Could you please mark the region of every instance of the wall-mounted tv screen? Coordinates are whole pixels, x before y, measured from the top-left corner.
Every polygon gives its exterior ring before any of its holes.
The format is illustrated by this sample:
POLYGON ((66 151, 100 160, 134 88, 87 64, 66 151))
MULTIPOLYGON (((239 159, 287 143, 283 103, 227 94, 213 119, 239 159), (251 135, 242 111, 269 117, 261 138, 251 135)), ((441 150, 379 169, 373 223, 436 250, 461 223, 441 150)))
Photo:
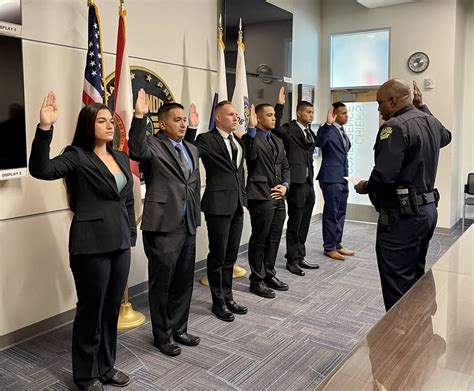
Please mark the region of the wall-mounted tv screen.
POLYGON ((22 42, 19 38, 0 35, 0 84, 1 88, 0 103, 0 180, 9 179, 25 175, 27 163, 27 154, 25 120, 24 95, 23 67, 22 52, 22 42))
MULTIPOLYGON (((235 72, 237 53, 237 43, 240 17, 242 19, 245 48, 245 58, 249 99, 251 104, 269 103, 274 104, 277 98, 280 87, 284 85, 283 80, 284 76, 291 78, 293 14, 264 0, 224 0, 224 35, 228 93, 231 100, 235 84, 235 72)), ((284 115, 284 122, 288 120, 288 115, 284 115)))

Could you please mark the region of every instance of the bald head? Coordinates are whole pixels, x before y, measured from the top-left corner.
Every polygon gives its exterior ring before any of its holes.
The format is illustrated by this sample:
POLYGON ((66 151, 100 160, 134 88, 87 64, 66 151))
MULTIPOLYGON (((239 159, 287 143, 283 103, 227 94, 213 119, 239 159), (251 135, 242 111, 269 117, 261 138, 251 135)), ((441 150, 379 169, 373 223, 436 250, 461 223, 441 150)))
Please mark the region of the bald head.
POLYGON ((388 120, 398 111, 410 105, 411 103, 410 87, 406 81, 399 79, 391 79, 384 83, 379 89, 377 93, 377 101, 379 105, 378 109, 384 120, 388 120))

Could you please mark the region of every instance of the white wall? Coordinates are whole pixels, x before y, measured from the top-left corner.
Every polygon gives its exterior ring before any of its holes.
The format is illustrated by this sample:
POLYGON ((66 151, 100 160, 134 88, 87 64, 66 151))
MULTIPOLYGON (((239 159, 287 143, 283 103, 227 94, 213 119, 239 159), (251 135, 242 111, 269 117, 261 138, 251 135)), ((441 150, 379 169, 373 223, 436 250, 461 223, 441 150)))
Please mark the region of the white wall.
MULTIPOLYGON (((0 332, 1 336, 74 308, 76 297, 68 259, 68 233, 71 215, 67 208, 64 187, 61 181, 46 182, 27 177, 0 183, 0 332)), ((171 89, 175 98, 187 106, 191 100, 195 102, 201 114, 200 132, 206 130, 215 79, 216 57, 216 28, 219 2, 215 0, 128 0, 127 35, 130 64, 147 67, 161 76, 171 89)), ((57 122, 50 155, 56 155, 71 142, 77 115, 81 107, 82 86, 87 40, 87 9, 85 0, 22 0, 23 18, 25 98, 28 144, 31 145, 42 97, 51 89, 57 93, 60 106, 60 118, 57 122)), ((318 72, 316 64, 319 60, 319 0, 281 1, 295 14, 293 64, 294 83, 316 84, 318 72), (303 55, 304 63, 297 61, 303 55)), ((95 0, 100 9, 106 76, 114 71, 116 41, 118 0, 95 0)), ((140 237, 133 251, 129 285, 133 286, 147 280, 147 264, 140 237)), ((205 259, 207 252, 207 235, 203 218, 203 225, 197 232, 197 260, 205 259)), ((246 213, 242 243, 248 242, 251 227, 246 213)))
MULTIPOLYGON (((433 112, 456 137, 452 144, 441 151, 436 184, 441 193, 438 226, 449 228, 456 222, 459 216, 458 204, 461 190, 459 183, 460 140, 457 139, 463 130, 457 119, 464 118, 459 109, 463 102, 458 97, 465 95, 460 92, 463 78, 457 76, 463 60, 457 60, 456 55, 463 55, 462 45, 455 46, 456 38, 463 40, 463 15, 457 12, 457 0, 419 0, 412 3, 373 9, 368 9, 356 3, 343 0, 323 0, 322 5, 322 62, 321 69, 322 91, 329 91, 329 48, 331 34, 383 28, 391 28, 390 77, 396 77, 410 81, 414 79, 421 85, 424 78, 434 78, 436 89, 423 91, 424 100, 433 112), (420 75, 413 74, 406 65, 409 55, 417 51, 425 51, 430 57, 430 65, 427 71, 420 75)), ((322 97, 320 115, 321 117, 329 104, 329 92, 322 97)), ((351 66, 349 58, 347 66, 351 66)))

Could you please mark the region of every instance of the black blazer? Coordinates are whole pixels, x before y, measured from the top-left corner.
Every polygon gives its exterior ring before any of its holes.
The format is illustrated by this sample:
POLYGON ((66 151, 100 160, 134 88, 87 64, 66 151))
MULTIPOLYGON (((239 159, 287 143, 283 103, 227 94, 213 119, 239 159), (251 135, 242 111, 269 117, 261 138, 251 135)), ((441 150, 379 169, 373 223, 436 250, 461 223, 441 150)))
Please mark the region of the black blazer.
POLYGON ((313 181, 314 175, 313 156, 314 150, 316 146, 316 136, 311 129, 310 132, 314 141, 310 146, 306 144, 303 132, 295 120, 291 121, 289 125, 280 126, 280 121, 283 109, 283 105, 277 104, 275 107, 277 122, 276 128, 272 132, 282 139, 284 143, 287 157, 290 168, 291 184, 301 184, 307 181, 307 176, 309 176, 311 184, 313 181))
POLYGON ((348 176, 348 151, 350 150, 351 144, 349 138, 345 136, 347 148, 344 147, 344 143, 340 132, 335 125, 324 124, 324 125, 320 127, 317 133, 316 145, 321 148, 322 154, 322 160, 320 169, 316 179, 324 183, 347 183, 343 176, 348 176))
POLYGON ((177 153, 168 137, 160 131, 153 136, 146 136, 146 119, 134 118, 129 134, 129 152, 132 159, 140 162, 144 173, 146 188, 145 201, 141 226, 141 230, 156 232, 171 232, 178 228, 182 220, 184 205, 186 203, 186 214, 188 231, 193 235, 196 231, 196 227, 200 225, 200 180, 198 156, 198 150, 193 144, 182 141, 193 162, 193 170, 187 181, 178 162, 177 153))
POLYGON ((245 145, 246 157, 248 174, 247 183, 247 196, 249 200, 273 200, 271 196, 271 189, 277 185, 281 185, 284 182, 290 183, 290 171, 283 143, 281 139, 273 135, 273 140, 277 150, 277 154, 275 158, 271 147, 267 140, 258 135, 258 129, 256 136, 252 137, 247 134, 243 135, 242 139, 245 145))
POLYGON ((188 129, 185 139, 195 144, 199 151, 199 154, 206 171, 206 186, 201 203, 201 208, 205 214, 230 215, 234 213, 238 207, 243 208, 247 203, 243 165, 245 154, 245 146, 238 136, 234 136, 234 140, 239 143, 242 149, 242 159, 238 167, 232 162, 225 144, 224 140, 216 128, 198 135, 195 141, 194 140, 196 130, 188 129))
POLYGON ((73 193, 75 198, 74 216, 71 225, 69 239, 69 251, 71 255, 103 253, 128 248, 135 245, 136 239, 136 229, 133 193, 133 181, 128 157, 125 153, 108 148, 127 179, 127 184, 119 194, 114 177, 107 167, 94 152, 90 152, 74 146, 68 146, 62 154, 52 159, 49 158, 51 140, 53 135, 53 131, 44 131, 37 128, 31 151, 29 163, 29 170, 32 176, 39 179, 52 180, 67 177, 71 180, 73 193))

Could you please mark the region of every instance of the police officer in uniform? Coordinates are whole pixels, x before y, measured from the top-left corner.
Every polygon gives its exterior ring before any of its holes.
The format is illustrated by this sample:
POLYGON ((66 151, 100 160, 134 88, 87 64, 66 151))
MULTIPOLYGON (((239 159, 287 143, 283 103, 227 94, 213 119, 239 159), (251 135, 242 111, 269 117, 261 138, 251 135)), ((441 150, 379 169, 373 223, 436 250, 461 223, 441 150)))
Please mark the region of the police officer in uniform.
POLYGON ((425 261, 429 243, 437 223, 437 207, 439 195, 434 186, 439 156, 439 150, 451 142, 451 133, 432 115, 427 106, 422 104, 421 92, 415 82, 413 105, 410 96, 410 86, 400 79, 392 79, 383 84, 377 92, 378 109, 385 121, 378 133, 374 148, 375 165, 368 181, 360 181, 354 188, 360 194, 368 194, 379 214, 376 243, 376 251, 384 301, 387 312, 397 302, 424 273, 425 261))

